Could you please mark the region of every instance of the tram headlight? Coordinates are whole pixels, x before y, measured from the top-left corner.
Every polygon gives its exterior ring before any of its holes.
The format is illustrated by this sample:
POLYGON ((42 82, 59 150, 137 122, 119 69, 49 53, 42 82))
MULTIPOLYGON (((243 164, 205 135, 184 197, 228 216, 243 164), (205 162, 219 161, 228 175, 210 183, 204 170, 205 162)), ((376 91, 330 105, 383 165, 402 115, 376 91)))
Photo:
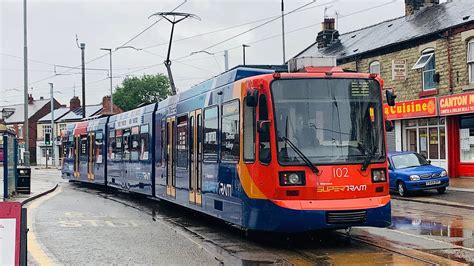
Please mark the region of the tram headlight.
POLYGON ((387 181, 387 177, 385 169, 373 169, 372 172, 372 182, 377 183, 381 182, 385 182, 387 181))
POLYGON ((305 185, 305 173, 303 172, 281 172, 279 173, 280 185, 283 186, 300 186, 305 185))

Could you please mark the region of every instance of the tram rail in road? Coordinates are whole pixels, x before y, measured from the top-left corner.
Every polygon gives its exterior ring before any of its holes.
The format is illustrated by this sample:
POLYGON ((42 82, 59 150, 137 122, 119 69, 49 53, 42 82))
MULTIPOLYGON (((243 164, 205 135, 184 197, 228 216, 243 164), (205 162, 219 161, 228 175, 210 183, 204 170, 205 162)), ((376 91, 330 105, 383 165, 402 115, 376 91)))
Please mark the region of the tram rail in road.
POLYGON ((333 232, 289 235, 258 233, 250 234, 247 238, 244 231, 231 226, 211 217, 164 202, 158 202, 154 199, 144 197, 95 186, 80 184, 71 184, 72 188, 80 192, 93 194, 147 214, 155 221, 162 223, 172 229, 215 257, 216 261, 221 264, 237 264, 254 265, 258 264, 293 265, 322 263, 367 263, 369 258, 374 262, 387 264, 431 265, 456 264, 457 262, 417 250, 410 250, 400 249, 386 245, 374 238, 367 238, 356 235, 349 235, 340 231, 333 232), (372 252, 371 256, 367 256, 367 252, 372 252), (90 190, 91 186, 96 189, 90 190))

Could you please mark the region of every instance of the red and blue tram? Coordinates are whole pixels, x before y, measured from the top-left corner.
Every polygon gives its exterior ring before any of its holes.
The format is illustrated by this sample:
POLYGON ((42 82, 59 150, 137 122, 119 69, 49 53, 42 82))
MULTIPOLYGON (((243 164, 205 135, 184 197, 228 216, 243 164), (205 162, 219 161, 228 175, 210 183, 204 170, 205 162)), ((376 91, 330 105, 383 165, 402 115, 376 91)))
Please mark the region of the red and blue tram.
POLYGON ((214 216, 244 229, 279 232, 299 232, 323 229, 336 229, 357 226, 387 227, 392 223, 387 172, 384 117, 382 110, 382 94, 383 80, 375 75, 345 72, 338 68, 320 68, 310 67, 296 73, 282 73, 268 68, 238 67, 160 102, 114 116, 83 121, 67 129, 64 143, 67 157, 64 161, 63 177, 72 180, 99 184, 154 197, 214 216))

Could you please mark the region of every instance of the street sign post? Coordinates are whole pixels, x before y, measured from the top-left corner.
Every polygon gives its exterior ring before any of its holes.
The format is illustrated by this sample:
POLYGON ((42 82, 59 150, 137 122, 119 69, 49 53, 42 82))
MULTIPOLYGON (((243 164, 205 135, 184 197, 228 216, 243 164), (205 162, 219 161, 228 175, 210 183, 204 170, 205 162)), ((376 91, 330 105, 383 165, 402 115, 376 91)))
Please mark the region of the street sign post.
POLYGON ((23 209, 20 203, 14 202, 0 202, 0 265, 26 265, 27 254, 26 247, 26 235, 27 231, 26 226, 26 209, 23 209))

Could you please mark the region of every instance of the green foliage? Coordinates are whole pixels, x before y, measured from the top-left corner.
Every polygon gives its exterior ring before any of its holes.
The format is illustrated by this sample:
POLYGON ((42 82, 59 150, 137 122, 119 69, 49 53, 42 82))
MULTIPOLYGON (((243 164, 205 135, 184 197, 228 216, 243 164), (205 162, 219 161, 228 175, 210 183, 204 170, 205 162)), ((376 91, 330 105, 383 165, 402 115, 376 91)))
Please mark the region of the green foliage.
POLYGON ((141 77, 128 77, 124 79, 121 85, 116 87, 116 90, 113 95, 113 99, 114 103, 125 111, 128 111, 136 108, 140 105, 154 103, 164 99, 171 94, 169 82, 168 78, 164 75, 160 73, 154 75, 148 75, 146 74, 141 77))

